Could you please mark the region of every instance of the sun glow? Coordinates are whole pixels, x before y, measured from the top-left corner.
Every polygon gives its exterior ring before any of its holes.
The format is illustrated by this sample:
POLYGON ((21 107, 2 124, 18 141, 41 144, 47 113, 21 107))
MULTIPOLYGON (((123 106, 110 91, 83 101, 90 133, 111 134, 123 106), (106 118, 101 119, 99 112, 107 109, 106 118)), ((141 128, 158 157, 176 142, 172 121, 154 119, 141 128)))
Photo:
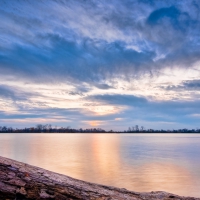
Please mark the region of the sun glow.
POLYGON ((114 106, 108 105, 104 105, 102 106, 95 106, 88 108, 89 110, 93 112, 97 115, 104 115, 113 114, 118 112, 122 109, 121 108, 114 106))

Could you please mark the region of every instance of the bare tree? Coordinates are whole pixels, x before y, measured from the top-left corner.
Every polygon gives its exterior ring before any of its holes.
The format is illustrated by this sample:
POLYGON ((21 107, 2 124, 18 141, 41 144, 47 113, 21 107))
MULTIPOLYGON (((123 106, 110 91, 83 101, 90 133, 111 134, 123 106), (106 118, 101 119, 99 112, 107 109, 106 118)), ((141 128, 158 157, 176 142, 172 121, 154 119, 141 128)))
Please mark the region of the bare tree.
POLYGON ((48 124, 48 129, 51 130, 52 129, 52 125, 50 124, 48 124))
POLYGON ((43 125, 41 124, 37 124, 36 127, 39 131, 41 131, 43 127, 43 125))

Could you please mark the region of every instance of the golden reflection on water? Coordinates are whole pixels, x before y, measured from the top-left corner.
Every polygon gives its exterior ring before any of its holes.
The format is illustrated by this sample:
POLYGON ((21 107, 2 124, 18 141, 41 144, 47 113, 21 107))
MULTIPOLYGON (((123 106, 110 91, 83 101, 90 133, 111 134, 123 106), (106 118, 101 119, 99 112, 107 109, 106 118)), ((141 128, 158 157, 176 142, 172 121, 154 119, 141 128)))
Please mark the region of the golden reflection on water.
MULTIPOLYGON (((169 158, 163 159, 158 159, 159 149, 155 149, 155 155, 147 154, 150 149, 147 145, 151 145, 151 142, 147 143, 141 143, 141 147, 136 151, 134 145, 140 143, 133 137, 129 137, 127 142, 120 134, 86 134, 84 135, 76 134, 0 134, 0 155, 11 158, 70 176, 87 181, 108 185, 125 188, 136 191, 166 191, 182 195, 200 197, 199 184, 200 186, 200 171, 194 169, 200 168, 200 162, 196 162, 195 167, 186 159, 192 159, 187 157, 182 161, 172 155, 176 153, 172 151, 169 158), (130 153, 131 149, 135 150, 136 154, 130 153), (127 145, 130 140, 135 140, 131 144, 127 145), (139 158, 137 151, 141 154, 139 158)), ((163 140, 162 136, 158 141, 157 148, 163 140)), ((185 141, 182 141, 182 145, 184 145, 185 141)), ((174 145, 175 138, 172 145, 174 145)))
MULTIPOLYGON (((105 135, 98 134, 92 136, 92 154, 93 160, 96 165, 95 170, 96 170, 95 174, 98 174, 99 178, 97 176, 97 182, 101 184, 105 183, 106 181, 108 185, 115 185, 116 181, 116 177, 117 178, 119 173, 121 161, 120 162, 119 149, 119 137, 113 137, 113 135, 109 135, 105 137, 105 135)), ((93 181, 91 176, 91 181, 93 181)))

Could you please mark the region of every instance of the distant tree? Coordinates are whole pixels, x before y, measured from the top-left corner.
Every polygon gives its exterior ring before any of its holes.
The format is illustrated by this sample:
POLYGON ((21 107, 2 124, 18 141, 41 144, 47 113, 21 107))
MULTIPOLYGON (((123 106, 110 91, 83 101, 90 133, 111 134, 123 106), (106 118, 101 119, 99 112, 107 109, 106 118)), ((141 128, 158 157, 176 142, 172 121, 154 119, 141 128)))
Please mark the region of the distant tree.
POLYGON ((6 129, 10 132, 14 131, 13 130, 13 129, 14 128, 10 127, 6 129))
POLYGON ((44 130, 48 129, 48 124, 44 125, 42 125, 42 130, 44 130))
POLYGON ((2 132, 6 132, 7 131, 7 127, 5 126, 2 127, 2 132))
POLYGON ((40 131, 43 129, 43 125, 41 124, 37 124, 36 127, 37 130, 40 131))
POLYGON ((48 129, 51 130, 52 129, 52 125, 50 124, 48 124, 48 129))

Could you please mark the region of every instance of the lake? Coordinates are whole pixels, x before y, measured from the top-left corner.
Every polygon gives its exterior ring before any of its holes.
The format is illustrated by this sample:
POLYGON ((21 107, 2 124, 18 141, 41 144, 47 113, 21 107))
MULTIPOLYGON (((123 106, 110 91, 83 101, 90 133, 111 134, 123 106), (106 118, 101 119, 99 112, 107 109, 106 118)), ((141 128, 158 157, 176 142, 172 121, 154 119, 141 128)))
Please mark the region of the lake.
POLYGON ((140 192, 157 191, 165 191, 181 195, 200 197, 200 135, 196 134, 57 134, 47 134, 43 133, 29 134, 0 134, 0 155, 37 166, 73 177, 78 179, 101 184, 114 186, 140 192))

